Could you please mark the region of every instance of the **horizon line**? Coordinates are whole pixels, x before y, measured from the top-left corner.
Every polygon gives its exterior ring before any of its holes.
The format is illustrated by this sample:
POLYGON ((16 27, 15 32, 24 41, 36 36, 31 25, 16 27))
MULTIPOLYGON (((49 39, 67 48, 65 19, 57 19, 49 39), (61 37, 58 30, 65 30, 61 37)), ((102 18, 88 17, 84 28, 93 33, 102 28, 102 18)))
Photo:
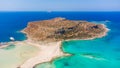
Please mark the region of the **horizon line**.
POLYGON ((50 12, 48 13, 55 12, 120 12, 120 11, 21 11, 23 10, 19 11, 20 10, 16 11, 0 11, 1 12, 50 12))

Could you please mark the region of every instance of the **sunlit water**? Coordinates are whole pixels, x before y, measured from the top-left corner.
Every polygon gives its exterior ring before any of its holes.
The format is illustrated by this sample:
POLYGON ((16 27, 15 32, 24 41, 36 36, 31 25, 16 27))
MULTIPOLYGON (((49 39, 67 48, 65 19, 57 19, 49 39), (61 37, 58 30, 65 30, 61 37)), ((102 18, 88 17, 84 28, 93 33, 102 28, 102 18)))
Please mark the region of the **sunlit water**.
POLYGON ((68 53, 73 54, 72 56, 62 57, 55 59, 53 62, 40 64, 35 67, 38 68, 120 68, 120 33, 119 29, 120 31, 120 26, 119 21, 116 22, 112 21, 107 23, 106 21, 93 21, 94 23, 98 23, 105 24, 110 30, 105 37, 95 39, 91 40, 77 40, 65 41, 61 44, 63 45, 62 48, 63 51, 68 53))
POLYGON ((35 68, 47 68, 48 65, 51 68, 120 68, 120 43, 119 45, 120 41, 120 37, 118 34, 120 33, 116 30, 117 31, 113 31, 111 30, 106 37, 100 38, 101 39, 87 40, 78 40, 64 41, 63 44, 63 48, 62 46, 63 51, 74 55, 67 57, 63 57, 55 59, 54 61, 50 63, 45 65, 46 64, 39 65, 35 68), (115 33, 116 35, 111 35, 115 33))
POLYGON ((38 50, 38 48, 33 46, 27 45, 16 45, 12 44, 7 47, 0 49, 0 68, 16 68, 22 64, 27 60, 32 57, 33 57, 37 54, 38 50))
MULTIPOLYGON (((63 17, 72 20, 85 20, 96 23, 105 24, 110 30, 106 36, 98 39, 90 40, 82 40, 64 41, 63 44, 62 49, 63 51, 74 55, 67 57, 62 57, 55 59, 54 60, 54 61, 41 64, 39 64, 35 67, 38 68, 120 68, 120 30, 120 12, 50 12, 52 13, 44 12, 0 12, 0 42, 6 42, 10 41, 9 38, 11 36, 15 38, 15 40, 19 40, 20 41, 26 39, 24 34, 20 33, 19 31, 26 27, 28 22, 33 21, 40 20, 44 20, 53 18, 58 17, 63 17)), ((25 46, 21 45, 13 46, 15 45, 10 45, 9 47, 2 49, 0 49, 0 68, 16 68, 17 65, 21 65, 24 61, 31 57, 35 54, 37 49, 31 46, 27 45, 25 46)))

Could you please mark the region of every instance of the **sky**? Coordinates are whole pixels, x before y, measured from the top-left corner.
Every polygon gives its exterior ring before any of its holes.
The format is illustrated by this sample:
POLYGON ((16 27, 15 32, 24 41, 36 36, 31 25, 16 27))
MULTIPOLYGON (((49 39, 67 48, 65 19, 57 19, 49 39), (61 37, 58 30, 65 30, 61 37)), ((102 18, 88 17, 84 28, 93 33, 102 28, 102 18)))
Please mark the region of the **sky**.
POLYGON ((120 0, 0 0, 0 11, 120 11, 120 0))

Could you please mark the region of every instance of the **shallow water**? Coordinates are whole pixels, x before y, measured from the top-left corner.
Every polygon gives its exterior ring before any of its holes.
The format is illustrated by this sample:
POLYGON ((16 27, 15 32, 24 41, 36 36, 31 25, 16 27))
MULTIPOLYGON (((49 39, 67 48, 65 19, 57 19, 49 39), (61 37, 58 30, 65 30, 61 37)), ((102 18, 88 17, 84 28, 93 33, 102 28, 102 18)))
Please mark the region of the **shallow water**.
POLYGON ((27 45, 14 45, 13 44, 9 45, 9 46, 2 49, 0 49, 0 68, 17 68, 17 66, 21 65, 23 62, 32 57, 35 56, 38 50, 38 48, 33 46, 27 45))
POLYGON ((48 62, 49 63, 43 63, 36 66, 35 68, 55 68, 53 64, 52 66, 52 64, 48 62))
MULTIPOLYGON (((113 44, 109 43, 106 41, 102 41, 102 39, 98 39, 94 40, 90 40, 88 41, 89 40, 83 41, 82 40, 80 41, 81 40, 75 41, 69 41, 69 42, 67 41, 63 42, 63 51, 74 55, 67 57, 63 57, 55 59, 51 64, 51 67, 49 63, 49 66, 51 68, 120 68, 120 47, 118 47, 118 45, 113 44)), ((35 68, 48 68, 44 66, 48 66, 48 64, 41 64, 43 65, 39 65, 35 68)))
MULTIPOLYGON (((62 48, 64 52, 67 52, 74 55, 67 57, 61 57, 54 60, 53 62, 49 63, 44 63, 41 65, 37 65, 37 68, 120 68, 120 43, 120 20, 120 12, 54 12, 50 13, 46 12, 0 12, 0 42, 6 42, 10 41, 9 38, 10 37, 12 36, 13 37, 17 40, 22 40, 26 39, 24 34, 21 33, 17 31, 19 31, 26 27, 27 23, 31 21, 42 20, 50 19, 52 18, 59 17, 63 17, 72 20, 85 20, 90 21, 95 23, 99 23, 107 25, 107 26, 110 30, 110 31, 106 37, 92 40, 85 40, 67 41, 63 42, 63 46, 62 48), (106 20, 110 21, 111 22, 106 22, 106 20)), ((30 57, 34 54, 33 52, 35 51, 36 53, 36 48, 35 48, 31 46, 22 46, 24 45, 16 46, 12 45, 8 47, 3 49, 0 49, 0 68, 13 68, 17 65, 21 64, 24 61, 30 57), (22 53, 22 58, 21 56, 22 53)))
MULTIPOLYGON (((62 48, 63 51, 74 55, 67 57, 63 57, 55 59, 53 62, 49 63, 50 68, 120 68, 120 43, 119 45, 120 41, 120 31, 119 33, 120 26, 118 21, 117 24, 113 24, 116 22, 111 22, 107 23, 103 22, 99 22, 99 23, 107 25, 107 26, 110 30, 106 36, 101 38, 90 40, 77 40, 65 41, 61 44, 63 45, 62 48)), ((48 64, 45 65, 43 62, 42 66, 40 63, 37 67, 38 68, 43 68, 41 67, 48 68, 44 66, 47 66, 48 64)))

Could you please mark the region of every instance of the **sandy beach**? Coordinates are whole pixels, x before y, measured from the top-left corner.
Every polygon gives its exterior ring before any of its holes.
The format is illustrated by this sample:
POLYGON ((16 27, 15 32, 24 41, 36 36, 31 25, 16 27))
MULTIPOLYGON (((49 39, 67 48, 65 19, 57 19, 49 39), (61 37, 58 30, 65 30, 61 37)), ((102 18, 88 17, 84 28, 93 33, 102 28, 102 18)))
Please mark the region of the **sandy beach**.
MULTIPOLYGON (((61 45, 62 41, 56 42, 41 42, 37 43, 32 41, 32 40, 29 39, 29 40, 24 41, 30 45, 37 46, 40 50, 38 54, 39 55, 35 55, 37 56, 31 58, 31 59, 28 60, 19 67, 22 68, 32 68, 36 65, 41 63, 48 62, 52 61, 53 59, 61 56, 67 56, 71 54, 67 54, 63 53, 63 51, 61 49, 61 45)), ((96 38, 100 38, 104 36, 106 36, 106 35, 109 30, 110 29, 106 28, 106 27, 103 23, 103 27, 105 27, 106 31, 103 33, 102 33, 96 37, 83 39, 73 39, 67 40, 65 41, 76 40, 91 40, 96 38)))
MULTIPOLYGON (((67 56, 71 54, 67 54, 62 51, 61 48, 62 41, 77 40, 89 40, 97 38, 102 38, 100 37, 106 36, 107 32, 108 32, 108 28, 103 24, 95 24, 85 21, 80 21, 78 22, 74 21, 61 18, 53 18, 55 19, 46 20, 42 21, 34 22, 29 23, 27 27, 21 31, 21 32, 26 34, 27 38, 28 39, 24 41, 20 41, 8 42, 4 47, 0 47, 3 48, 11 44, 20 45, 25 45, 34 46, 38 48, 39 49, 35 56, 29 59, 18 66, 18 68, 33 68, 35 65, 46 62, 50 62, 51 61, 55 58, 63 56, 67 56), (49 24, 50 22, 51 24, 51 25, 49 24), (60 23, 55 23, 58 22, 60 23), (57 27, 52 27, 55 26, 57 27), (64 26, 65 25, 67 26, 64 26)), ((26 55, 28 54, 27 52, 26 55)), ((32 53, 31 51, 30 53, 32 53)))
MULTIPOLYGON (((35 65, 46 62, 50 62, 51 61, 55 58, 63 56, 67 56, 71 54, 68 54, 64 53, 61 49, 61 45, 62 41, 54 42, 46 42, 48 41, 44 42, 41 41, 37 42, 39 41, 36 42, 29 39, 28 39, 24 41, 22 41, 8 42, 7 45, 6 45, 0 48, 3 48, 7 46, 8 46, 8 44, 23 45, 28 45, 37 47, 39 50, 35 56, 31 58, 24 62, 22 63, 24 64, 19 65, 18 68, 33 68, 35 65)), ((103 27, 107 30, 105 32, 100 34, 96 37, 89 38, 83 39, 71 39, 69 40, 69 39, 65 41, 75 40, 89 40, 102 37, 105 36, 106 36, 106 35, 109 30, 110 29, 106 28, 106 27, 103 23, 103 27)))
MULTIPOLYGON (((18 68, 33 68, 35 65, 46 62, 50 62, 51 61, 55 58, 63 56, 67 56, 71 54, 68 54, 64 53, 61 49, 61 45, 62 41, 54 42, 41 42, 43 41, 35 42, 31 41, 33 40, 28 39, 24 41, 22 41, 8 42, 7 44, 24 45, 27 45, 34 46, 40 49, 39 50, 37 53, 38 54, 24 62, 22 63, 24 64, 19 65, 18 68)), ((109 30, 109 29, 106 28, 106 31, 103 33, 102 33, 96 37, 83 39, 71 39, 69 40, 69 39, 65 41, 75 40, 89 40, 102 37, 105 36, 106 36, 106 35, 109 30)), ((3 48, 9 45, 4 45, 6 46, 0 47, 3 48)), ((103 27, 106 27, 104 24, 103 27)))
MULTIPOLYGON (((22 41, 18 41, 5 43, 7 44, 1 47, 0 48, 4 48, 12 44, 17 45, 15 46, 20 45, 26 46, 24 45, 34 46, 38 48, 38 51, 34 57, 30 58, 22 63, 18 65, 17 64, 17 68, 32 68, 38 64, 46 62, 49 62, 58 57, 71 55, 69 54, 63 53, 63 51, 61 49, 61 41, 57 42, 40 42, 42 41, 36 42, 32 42, 34 41, 27 39, 29 40, 22 41)), ((28 54, 30 53, 25 53, 28 54)))
POLYGON ((22 68, 32 68, 36 65, 44 62, 48 62, 54 59, 55 58, 62 56, 66 56, 70 54, 66 54, 62 52, 61 48, 60 44, 61 46, 61 42, 57 42, 45 43, 38 43, 40 44, 36 43, 33 43, 29 41, 26 41, 27 43, 31 45, 36 46, 40 49, 39 53, 34 57, 33 57, 25 62, 19 67, 22 68))

